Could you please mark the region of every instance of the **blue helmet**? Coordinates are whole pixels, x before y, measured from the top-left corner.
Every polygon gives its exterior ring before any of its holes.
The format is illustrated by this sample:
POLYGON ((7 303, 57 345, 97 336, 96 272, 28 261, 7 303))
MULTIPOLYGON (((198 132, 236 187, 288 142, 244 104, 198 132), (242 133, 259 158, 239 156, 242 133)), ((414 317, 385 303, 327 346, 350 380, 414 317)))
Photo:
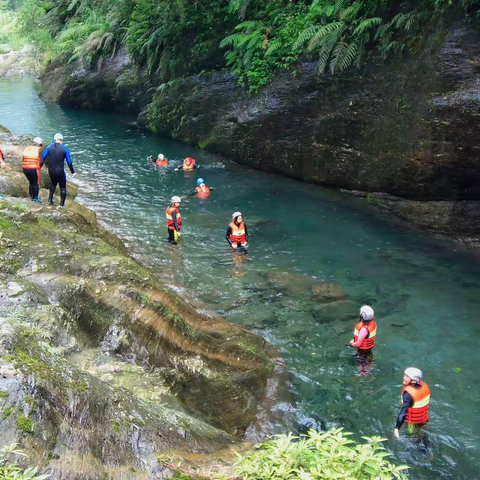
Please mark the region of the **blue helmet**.
POLYGON ((197 185, 200 186, 201 184, 205 184, 205 182, 203 178, 199 178, 197 181, 197 185))

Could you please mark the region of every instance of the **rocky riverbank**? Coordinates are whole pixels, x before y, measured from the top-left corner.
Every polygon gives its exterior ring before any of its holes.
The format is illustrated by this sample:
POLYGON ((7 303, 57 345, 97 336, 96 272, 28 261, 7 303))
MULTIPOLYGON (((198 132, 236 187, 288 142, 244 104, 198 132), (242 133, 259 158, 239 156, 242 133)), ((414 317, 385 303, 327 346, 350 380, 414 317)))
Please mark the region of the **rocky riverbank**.
POLYGON ((304 62, 298 65, 295 76, 285 72, 259 93, 251 95, 236 83, 236 79, 227 70, 179 79, 159 88, 155 81, 136 66, 125 49, 120 49, 115 58, 106 59, 89 68, 80 60, 69 65, 53 65, 42 78, 43 96, 62 104, 90 108, 109 108, 139 113, 139 124, 150 130, 196 145, 248 166, 287 175, 302 180, 361 192, 372 204, 427 229, 470 244, 480 244, 480 157, 478 120, 480 113, 479 73, 480 51, 477 32, 460 26, 451 30, 436 54, 391 64, 372 62, 362 70, 333 75, 317 75, 314 63, 304 62))
MULTIPOLYGON (((75 202, 76 187, 70 183, 66 209, 57 209, 27 201, 27 183, 19 170, 20 152, 28 139, 3 133, 0 140, 9 168, 0 170, 0 287, 0 411, 1 445, 18 442, 29 455, 29 462, 50 473, 53 479, 146 478, 170 478, 169 458, 192 465, 192 454, 205 473, 220 468, 226 474, 234 456, 233 449, 246 447, 238 441, 255 418, 269 378, 273 372, 272 351, 262 338, 213 314, 199 313, 174 293, 162 286, 152 272, 131 258, 120 240, 103 229, 96 221, 95 214, 75 202)), ((46 190, 42 188, 41 198, 46 199, 46 190)))

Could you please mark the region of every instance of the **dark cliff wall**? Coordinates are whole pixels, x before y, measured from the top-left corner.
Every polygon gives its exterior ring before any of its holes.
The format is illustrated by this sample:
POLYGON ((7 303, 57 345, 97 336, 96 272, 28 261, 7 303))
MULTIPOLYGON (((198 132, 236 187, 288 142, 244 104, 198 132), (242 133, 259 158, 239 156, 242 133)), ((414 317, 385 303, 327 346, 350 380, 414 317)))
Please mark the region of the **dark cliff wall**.
POLYGON ((156 94, 153 101, 140 116, 141 123, 152 130, 200 145, 210 151, 223 154, 242 164, 332 186, 369 191, 380 191, 415 199, 480 199, 480 130, 478 126, 480 111, 480 52, 476 35, 463 29, 451 31, 439 53, 431 58, 424 57, 397 65, 371 64, 361 73, 353 71, 338 75, 316 75, 314 63, 301 63, 294 78, 290 73, 283 74, 259 94, 251 96, 235 85, 235 80, 228 72, 185 78, 168 90, 156 94))

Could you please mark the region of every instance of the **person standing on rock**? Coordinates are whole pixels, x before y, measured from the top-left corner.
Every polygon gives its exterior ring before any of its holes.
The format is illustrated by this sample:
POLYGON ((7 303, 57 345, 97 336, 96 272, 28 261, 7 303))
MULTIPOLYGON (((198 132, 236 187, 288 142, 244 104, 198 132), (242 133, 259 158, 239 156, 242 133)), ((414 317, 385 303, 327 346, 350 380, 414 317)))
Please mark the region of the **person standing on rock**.
POLYGON ((43 152, 41 166, 48 156, 49 160, 48 168, 51 181, 48 203, 53 206, 53 196, 58 183, 60 186, 61 200, 60 207, 64 208, 67 193, 66 186, 67 182, 64 167, 64 163, 66 159, 69 168, 73 176, 76 176, 69 150, 63 143, 63 138, 62 134, 58 133, 54 135, 54 143, 50 144, 43 152))
POLYGON ((181 234, 180 232, 182 225, 182 221, 179 206, 180 208, 181 198, 177 196, 173 196, 171 199, 171 205, 167 207, 166 212, 167 225, 169 236, 169 242, 174 245, 177 245, 177 243, 181 234))
POLYGON ((229 225, 226 235, 226 241, 230 244, 231 248, 236 249, 240 247, 246 248, 248 245, 248 232, 247 227, 243 220, 242 212, 236 212, 232 214, 232 221, 229 225))
POLYGON ((400 435, 399 430, 405 421, 408 426, 409 433, 413 433, 414 427, 419 427, 427 422, 429 418, 428 412, 430 399, 430 390, 428 386, 423 380, 423 372, 419 369, 414 367, 410 367, 405 370, 403 380, 403 387, 401 393, 401 397, 402 407, 397 419, 396 425, 394 431, 394 437, 398 439, 400 435))
POLYGON ((33 140, 33 145, 27 146, 22 153, 22 169, 24 174, 29 182, 29 192, 31 200, 38 203, 42 203, 39 198, 40 170, 42 165, 41 160, 41 151, 43 140, 39 137, 35 137, 33 140))

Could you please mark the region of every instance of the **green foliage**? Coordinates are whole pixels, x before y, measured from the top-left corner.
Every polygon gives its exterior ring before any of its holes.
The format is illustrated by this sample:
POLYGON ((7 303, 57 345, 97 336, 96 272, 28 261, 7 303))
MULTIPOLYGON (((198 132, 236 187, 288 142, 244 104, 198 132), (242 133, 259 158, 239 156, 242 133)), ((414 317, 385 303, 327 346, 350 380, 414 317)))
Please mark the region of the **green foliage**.
POLYGON ((27 417, 23 416, 21 416, 17 418, 17 425, 19 429, 27 433, 32 433, 33 431, 33 424, 31 420, 27 417))
POLYGON ((404 480, 408 478, 401 472, 409 467, 403 466, 395 466, 386 459, 389 455, 380 444, 384 439, 377 437, 362 437, 368 443, 358 444, 349 439, 351 433, 345 432, 341 429, 333 429, 323 433, 319 433, 314 430, 309 431, 308 436, 296 437, 291 434, 287 435, 280 435, 270 441, 257 445, 254 452, 240 459, 235 466, 236 475, 245 480, 296 480, 345 479, 374 479, 382 480, 392 479, 404 480))
POLYGON ((0 451, 0 478, 3 480, 46 480, 51 475, 36 475, 37 471, 37 467, 32 467, 25 470, 17 466, 17 464, 8 460, 12 455, 21 456, 26 456, 22 451, 17 449, 17 444, 13 444, 5 447, 0 451))
POLYGON ((446 29, 452 22, 460 20, 471 23, 480 21, 480 0, 276 0, 16 0, 15 5, 20 5, 14 14, 6 6, 5 0, 0 0, 0 42, 6 38, 19 47, 22 36, 34 44, 46 62, 58 58, 64 62, 80 59, 91 64, 115 53, 121 44, 125 44, 137 63, 145 67, 158 83, 165 83, 182 76, 207 70, 229 67, 239 78, 239 82, 254 92, 270 81, 279 70, 290 70, 295 74, 295 65, 300 58, 317 59, 319 73, 341 71, 351 67, 360 68, 367 57, 373 54, 384 59, 394 56, 417 53, 427 48, 438 46, 446 29))

